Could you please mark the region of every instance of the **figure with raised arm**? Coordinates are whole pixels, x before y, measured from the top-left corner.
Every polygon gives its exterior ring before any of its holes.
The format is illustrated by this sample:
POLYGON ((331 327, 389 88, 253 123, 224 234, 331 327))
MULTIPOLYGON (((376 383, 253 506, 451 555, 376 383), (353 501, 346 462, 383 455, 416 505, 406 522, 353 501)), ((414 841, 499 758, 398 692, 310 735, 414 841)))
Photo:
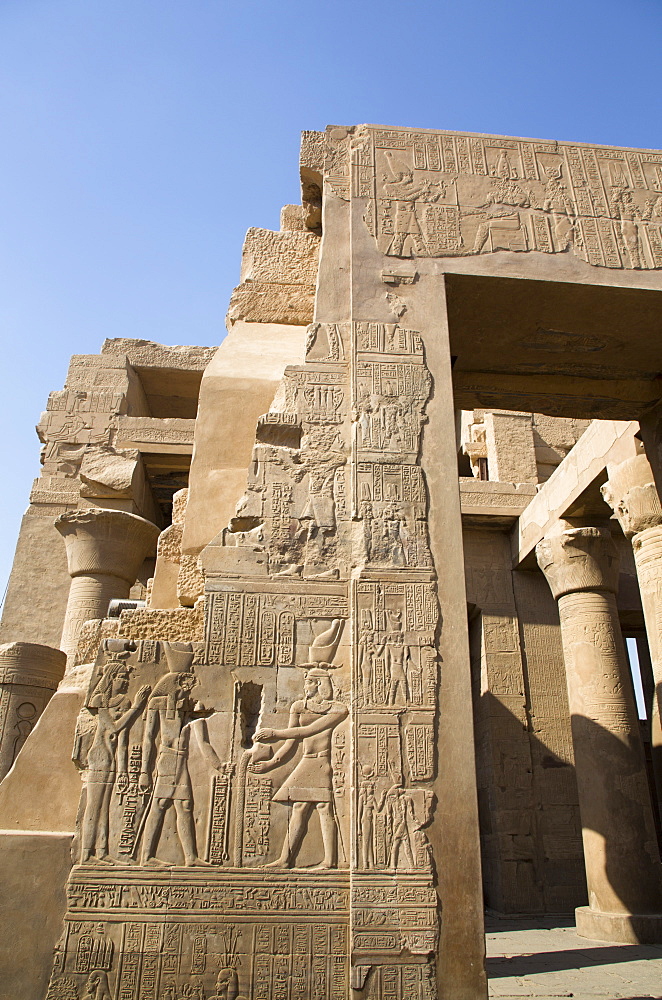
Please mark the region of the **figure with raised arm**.
POLYGON ((310 648, 311 658, 321 656, 311 663, 302 665, 307 671, 304 683, 304 697, 291 705, 288 727, 281 729, 262 728, 257 731, 254 738, 257 744, 285 741, 271 759, 251 764, 252 770, 260 774, 283 764, 301 744, 302 757, 273 797, 273 801, 292 804, 292 810, 281 855, 272 866, 290 868, 294 866, 312 814, 316 808, 320 820, 324 857, 318 868, 327 869, 337 867, 338 824, 334 806, 331 756, 333 731, 348 715, 347 705, 335 700, 330 674, 331 664, 321 659, 322 655, 335 652, 343 625, 342 620, 336 620, 328 630, 318 637, 310 648))
MULTIPOLYGON (((191 691, 198 681, 191 668, 193 653, 191 644, 163 643, 170 671, 160 678, 149 699, 143 739, 142 760, 139 788, 144 792, 153 791, 145 822, 141 863, 146 866, 165 864, 155 858, 165 811, 174 804, 178 838, 183 852, 185 866, 204 866, 208 863, 198 857, 193 812, 193 795, 188 766, 190 734, 196 722, 211 713, 193 702, 191 691), (150 759, 159 734, 153 788, 150 772, 150 759)), ((209 743, 206 727, 203 722, 201 731, 196 733, 204 758, 218 770, 222 765, 209 743)))
POLYGON ((128 781, 127 752, 128 729, 144 707, 150 692, 149 686, 140 687, 132 706, 127 694, 131 669, 125 661, 129 653, 118 653, 107 664, 87 704, 88 710, 96 716, 93 741, 87 755, 86 798, 81 834, 80 863, 88 863, 93 860, 109 864, 116 863, 109 853, 109 816, 112 793, 116 783, 121 791, 128 781))

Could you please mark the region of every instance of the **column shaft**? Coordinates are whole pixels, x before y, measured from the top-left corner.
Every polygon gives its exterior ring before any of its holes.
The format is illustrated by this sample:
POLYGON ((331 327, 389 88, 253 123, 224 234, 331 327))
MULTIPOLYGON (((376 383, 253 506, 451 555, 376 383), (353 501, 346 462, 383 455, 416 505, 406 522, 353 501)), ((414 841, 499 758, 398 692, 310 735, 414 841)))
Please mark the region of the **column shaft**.
POLYGON ((662 871, 642 741, 625 648, 620 628, 616 599, 619 572, 618 552, 608 527, 564 528, 562 522, 537 545, 537 559, 558 602, 564 652, 589 899, 589 906, 576 909, 577 933, 592 939, 639 943, 662 941, 662 871))
POLYGON ((653 696, 650 703, 650 734, 653 771, 657 798, 658 811, 662 819, 662 642, 661 638, 662 624, 662 525, 645 530, 634 536, 632 542, 640 589, 653 676, 653 696))
POLYGON ((560 595, 559 606, 572 726, 590 905, 592 909, 608 913, 655 913, 660 905, 660 868, 643 752, 625 648, 619 626, 615 594, 604 591, 581 591, 560 595))
POLYGON ((0 781, 9 772, 20 750, 32 731, 63 675, 67 659, 61 650, 38 644, 23 642, 0 644, 0 781))
POLYGON ((61 649, 71 658, 75 655, 79 634, 82 626, 87 620, 106 617, 110 600, 126 598, 130 590, 130 584, 125 580, 109 574, 93 573, 72 578, 65 616, 64 626, 61 641, 61 649))

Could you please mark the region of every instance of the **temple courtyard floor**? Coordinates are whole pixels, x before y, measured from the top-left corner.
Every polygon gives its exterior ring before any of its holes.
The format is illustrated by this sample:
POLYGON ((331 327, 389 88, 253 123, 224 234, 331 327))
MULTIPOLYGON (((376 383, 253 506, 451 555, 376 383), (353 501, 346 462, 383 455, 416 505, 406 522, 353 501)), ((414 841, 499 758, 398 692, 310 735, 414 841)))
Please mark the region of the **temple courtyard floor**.
POLYGON ((542 1000, 571 997, 580 1000, 659 1000, 662 996, 662 946, 624 945, 589 940, 576 936, 572 918, 498 918, 487 914, 486 919, 487 965, 490 999, 501 1000, 512 998, 536 998, 542 1000))

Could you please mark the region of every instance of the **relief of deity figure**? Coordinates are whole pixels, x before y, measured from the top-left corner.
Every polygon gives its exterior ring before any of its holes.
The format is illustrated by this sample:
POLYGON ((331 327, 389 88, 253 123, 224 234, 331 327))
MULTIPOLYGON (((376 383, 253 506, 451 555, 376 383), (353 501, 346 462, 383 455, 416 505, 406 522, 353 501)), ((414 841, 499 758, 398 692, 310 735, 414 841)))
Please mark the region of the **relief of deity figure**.
POLYGON ((402 630, 401 611, 388 612, 392 627, 377 651, 377 655, 381 655, 386 649, 386 664, 388 688, 387 693, 387 702, 391 705, 396 704, 399 692, 403 697, 405 705, 410 699, 409 682, 407 672, 407 665, 411 658, 409 645, 405 642, 405 638, 402 630))
POLYGON ((361 867, 367 869, 375 867, 374 839, 375 835, 375 821, 378 810, 378 806, 376 797, 374 769, 368 765, 362 765, 361 770, 361 776, 359 782, 359 791, 357 805, 357 824, 361 855, 360 859, 361 867))
POLYGON ((393 775, 394 785, 383 793, 379 807, 379 811, 383 817, 386 846, 388 857, 388 868, 395 869, 399 868, 403 859, 409 871, 414 868, 414 856, 412 847, 410 827, 416 826, 416 819, 411 798, 403 786, 403 779, 401 775, 393 775))
MULTIPOLYGON (((353 419, 357 422, 359 434, 359 446, 366 449, 373 448, 373 423, 372 415, 378 407, 374 397, 367 388, 364 388, 359 395, 353 415, 353 419)), ((378 447, 380 442, 376 442, 374 446, 378 447)))
POLYGON ((365 621, 360 627, 358 639, 357 658, 358 675, 361 681, 361 689, 363 704, 367 705, 373 703, 374 663, 377 651, 374 639, 374 632, 372 626, 365 621))
POLYGON ((517 174, 511 166, 507 154, 503 153, 500 157, 494 175, 491 188, 484 203, 475 210, 465 211, 465 215, 482 215, 483 219, 479 224, 476 234, 474 246, 470 253, 477 254, 482 252, 489 238, 497 231, 505 231, 508 235, 508 243, 513 236, 521 236, 526 241, 525 233, 518 208, 530 208, 530 198, 517 181, 517 174))
POLYGON ((128 783, 127 748, 128 729, 143 708, 151 689, 147 686, 141 687, 132 705, 126 693, 129 685, 130 669, 125 660, 129 653, 120 653, 108 663, 88 702, 88 710, 96 716, 93 740, 87 755, 86 799, 82 825, 80 863, 88 863, 94 858, 97 862, 114 863, 114 859, 109 855, 109 816, 112 793, 117 781, 117 787, 121 792, 128 783))
POLYGON ((273 801, 292 804, 292 810, 281 854, 272 867, 294 867, 313 810, 318 811, 324 855, 319 869, 337 868, 337 845, 340 832, 333 794, 333 774, 331 758, 333 732, 348 715, 347 705, 335 700, 330 674, 333 665, 322 657, 332 658, 338 644, 343 625, 342 620, 334 620, 330 628, 316 638, 310 648, 312 662, 301 666, 306 670, 303 698, 292 703, 287 727, 282 729, 262 728, 255 733, 254 742, 258 744, 286 741, 269 760, 257 760, 249 766, 255 773, 265 773, 282 764, 301 745, 302 757, 273 797, 273 801))
POLYGON ((200 720, 195 730, 199 747, 206 761, 217 770, 221 771, 223 766, 210 744, 204 718, 210 713, 200 706, 195 706, 189 694, 198 681, 190 668, 179 672, 171 672, 160 678, 149 699, 143 741, 139 788, 144 793, 151 791, 151 798, 146 813, 141 864, 154 866, 166 864, 155 857, 164 816, 169 806, 174 805, 178 838, 184 855, 184 866, 207 866, 208 863, 198 857, 193 812, 193 794, 188 767, 189 744, 192 727, 200 720), (155 778, 153 785, 149 767, 150 758, 157 741, 157 732, 159 737, 154 770, 155 778))

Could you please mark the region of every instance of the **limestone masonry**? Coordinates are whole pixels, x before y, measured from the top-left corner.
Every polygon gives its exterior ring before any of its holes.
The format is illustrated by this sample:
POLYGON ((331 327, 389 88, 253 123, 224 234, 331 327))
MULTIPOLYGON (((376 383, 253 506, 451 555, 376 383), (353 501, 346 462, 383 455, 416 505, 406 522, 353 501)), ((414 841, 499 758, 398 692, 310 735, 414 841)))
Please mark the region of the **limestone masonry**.
POLYGON ((280 232, 249 229, 221 347, 173 347, 123 338, 106 341, 98 355, 73 356, 64 389, 52 392, 38 426, 43 461, 20 532, 0 633, 0 850, 3 926, 0 997, 23 1000, 477 1000, 485 997, 483 909, 509 914, 574 913, 578 934, 601 941, 662 942, 662 219, 662 152, 359 125, 302 134, 302 205, 283 208, 280 232), (646 719, 638 718, 626 638, 638 652, 646 719))

